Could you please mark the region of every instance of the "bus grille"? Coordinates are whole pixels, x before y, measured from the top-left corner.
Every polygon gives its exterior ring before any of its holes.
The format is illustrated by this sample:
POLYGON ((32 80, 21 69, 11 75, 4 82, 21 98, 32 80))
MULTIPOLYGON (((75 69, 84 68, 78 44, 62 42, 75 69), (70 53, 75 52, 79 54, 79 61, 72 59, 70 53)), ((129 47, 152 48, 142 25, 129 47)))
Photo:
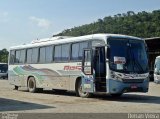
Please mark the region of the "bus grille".
POLYGON ((121 80, 125 83, 143 83, 144 79, 123 79, 121 80))

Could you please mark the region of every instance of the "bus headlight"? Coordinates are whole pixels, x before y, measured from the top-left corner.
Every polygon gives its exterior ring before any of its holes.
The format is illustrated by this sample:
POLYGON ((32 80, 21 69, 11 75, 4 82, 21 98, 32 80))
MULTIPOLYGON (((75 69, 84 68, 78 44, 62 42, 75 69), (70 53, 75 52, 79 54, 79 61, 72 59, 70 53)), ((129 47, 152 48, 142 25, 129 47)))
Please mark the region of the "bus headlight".
POLYGON ((112 70, 110 74, 111 79, 115 80, 122 81, 122 78, 118 77, 112 70))

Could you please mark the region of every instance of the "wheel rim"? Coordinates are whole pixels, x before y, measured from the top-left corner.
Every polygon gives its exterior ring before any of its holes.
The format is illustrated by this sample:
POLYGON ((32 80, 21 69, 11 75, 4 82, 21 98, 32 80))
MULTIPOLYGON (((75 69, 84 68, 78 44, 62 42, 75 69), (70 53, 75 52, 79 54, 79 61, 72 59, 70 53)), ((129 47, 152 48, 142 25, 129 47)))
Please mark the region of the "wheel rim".
POLYGON ((33 89, 34 87, 34 83, 31 79, 29 82, 29 89, 33 89))
POLYGON ((88 93, 87 92, 83 92, 82 89, 82 85, 83 84, 79 83, 79 88, 78 89, 79 95, 83 97, 88 95, 88 93))

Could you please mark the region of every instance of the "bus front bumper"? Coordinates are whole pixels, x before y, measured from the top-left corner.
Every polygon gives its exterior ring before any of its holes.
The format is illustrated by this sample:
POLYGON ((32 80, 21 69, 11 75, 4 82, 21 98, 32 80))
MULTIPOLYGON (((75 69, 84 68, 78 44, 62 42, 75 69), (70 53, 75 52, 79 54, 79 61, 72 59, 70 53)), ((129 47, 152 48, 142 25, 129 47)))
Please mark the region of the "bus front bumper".
POLYGON ((147 80, 145 80, 141 83, 125 83, 121 81, 111 79, 109 80, 108 81, 107 85, 108 89, 107 87, 107 92, 111 94, 123 93, 132 92, 148 92, 149 82, 149 80, 145 79, 147 80))

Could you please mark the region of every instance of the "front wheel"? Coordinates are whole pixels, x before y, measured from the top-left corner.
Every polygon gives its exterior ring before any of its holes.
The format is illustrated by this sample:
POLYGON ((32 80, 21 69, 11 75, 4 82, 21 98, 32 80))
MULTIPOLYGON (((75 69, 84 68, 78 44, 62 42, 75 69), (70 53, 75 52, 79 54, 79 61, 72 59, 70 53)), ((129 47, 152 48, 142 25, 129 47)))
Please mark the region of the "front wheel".
POLYGON ((19 87, 15 85, 13 90, 18 90, 19 87))
POLYGON ((30 77, 28 80, 28 88, 29 92, 33 93, 37 92, 36 83, 35 79, 33 78, 35 77, 30 77))
POLYGON ((76 84, 76 94, 78 97, 87 98, 91 97, 93 95, 91 93, 85 92, 82 91, 82 82, 83 81, 79 80, 78 81, 76 84))

